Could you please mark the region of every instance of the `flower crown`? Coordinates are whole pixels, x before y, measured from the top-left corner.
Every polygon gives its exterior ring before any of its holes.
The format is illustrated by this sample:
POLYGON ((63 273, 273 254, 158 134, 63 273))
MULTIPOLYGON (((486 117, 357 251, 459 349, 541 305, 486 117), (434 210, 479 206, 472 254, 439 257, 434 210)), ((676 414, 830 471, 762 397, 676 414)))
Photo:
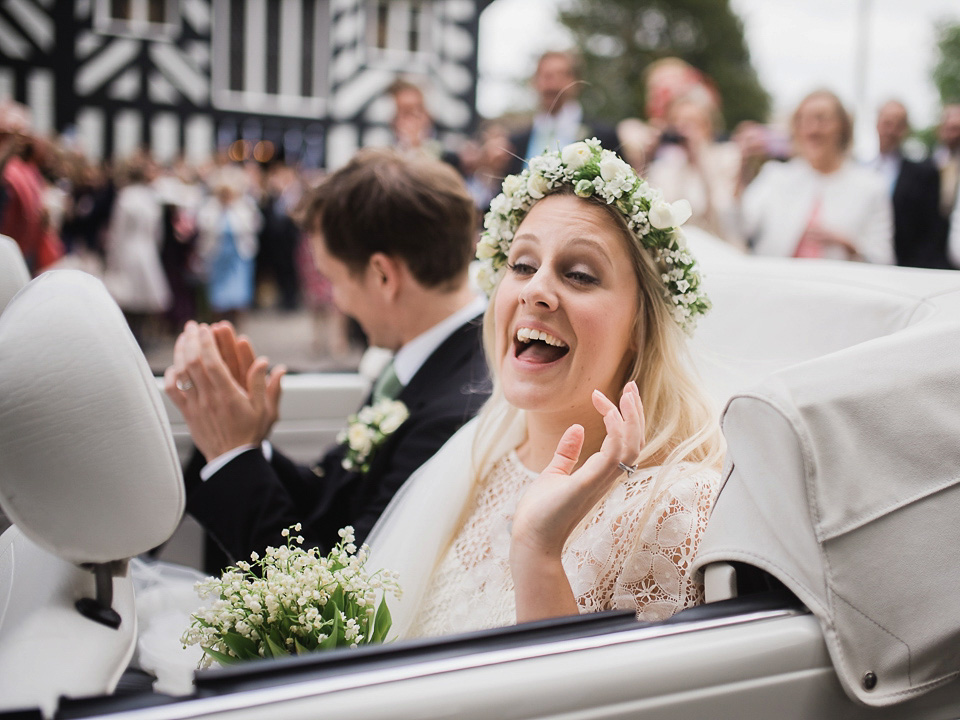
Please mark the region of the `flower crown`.
POLYGON ((702 276, 679 228, 691 215, 690 205, 685 199, 670 204, 663 200, 662 193, 637 176, 632 167, 611 151, 601 148, 600 141, 593 138, 532 158, 527 169, 518 175, 509 175, 504 179, 501 194, 494 198, 484 219, 484 232, 477 246, 477 257, 481 262, 478 281, 487 294, 491 294, 506 265, 508 252, 517 229, 535 202, 563 184, 572 186, 576 195, 583 198, 596 196, 622 213, 628 226, 643 248, 649 249, 660 270, 664 294, 676 322, 689 334, 694 330, 697 318, 709 311, 711 304, 701 286, 702 276))

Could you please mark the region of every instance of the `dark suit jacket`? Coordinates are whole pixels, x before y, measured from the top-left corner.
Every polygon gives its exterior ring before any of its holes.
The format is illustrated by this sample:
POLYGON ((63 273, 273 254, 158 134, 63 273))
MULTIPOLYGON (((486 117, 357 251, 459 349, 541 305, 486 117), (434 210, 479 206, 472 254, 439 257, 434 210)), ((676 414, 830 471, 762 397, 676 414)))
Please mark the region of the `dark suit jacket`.
MULTIPOLYGON (((509 164, 505 170, 506 174, 518 174, 523 170, 525 161, 524 157, 527 152, 532 133, 532 124, 523 130, 510 136, 510 141, 514 155, 512 156, 509 164)), ((585 120, 582 126, 579 140, 595 137, 601 141, 602 147, 617 152, 619 147, 619 142, 614 127, 585 120)))
POLYGON ((481 344, 481 317, 461 326, 436 349, 397 397, 409 410, 409 418, 374 452, 367 474, 342 469, 343 446, 335 446, 312 468, 298 465, 275 450, 269 463, 258 448, 241 454, 203 483, 198 474, 205 461, 197 451, 186 469, 187 510, 202 524, 231 561, 248 559, 252 550, 262 554, 266 546, 285 544, 280 531, 300 521, 305 547, 319 546, 324 552, 339 541, 337 531, 348 524, 354 527, 358 545, 362 542, 395 493, 414 470, 432 456, 479 409, 491 391, 481 344))
POLYGON ((936 268, 948 268, 946 256, 946 237, 939 214, 940 177, 935 165, 931 161, 915 162, 903 158, 892 196, 894 215, 894 241, 897 264, 901 266, 936 268))

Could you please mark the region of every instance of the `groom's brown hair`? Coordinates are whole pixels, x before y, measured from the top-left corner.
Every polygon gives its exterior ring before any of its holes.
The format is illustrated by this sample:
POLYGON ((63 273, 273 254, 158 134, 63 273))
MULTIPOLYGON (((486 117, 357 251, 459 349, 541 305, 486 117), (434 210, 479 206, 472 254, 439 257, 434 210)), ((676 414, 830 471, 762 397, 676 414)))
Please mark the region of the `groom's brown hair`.
POLYGON ((365 149, 357 153, 349 163, 329 176, 318 186, 307 193, 300 207, 299 222, 307 233, 322 233, 327 250, 356 274, 363 273, 373 253, 380 252, 403 260, 417 281, 427 288, 458 287, 466 274, 475 243, 475 211, 473 202, 460 175, 449 165, 423 155, 410 155, 387 149, 365 149))

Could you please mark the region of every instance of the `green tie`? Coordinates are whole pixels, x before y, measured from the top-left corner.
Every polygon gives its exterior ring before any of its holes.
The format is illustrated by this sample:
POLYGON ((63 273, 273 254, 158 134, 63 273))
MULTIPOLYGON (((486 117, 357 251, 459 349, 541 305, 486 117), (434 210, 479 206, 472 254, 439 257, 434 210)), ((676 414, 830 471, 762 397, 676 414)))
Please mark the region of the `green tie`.
POLYGON ((393 400, 398 396, 403 387, 397 376, 392 360, 384 369, 375 382, 372 394, 372 402, 375 404, 385 400, 393 400))

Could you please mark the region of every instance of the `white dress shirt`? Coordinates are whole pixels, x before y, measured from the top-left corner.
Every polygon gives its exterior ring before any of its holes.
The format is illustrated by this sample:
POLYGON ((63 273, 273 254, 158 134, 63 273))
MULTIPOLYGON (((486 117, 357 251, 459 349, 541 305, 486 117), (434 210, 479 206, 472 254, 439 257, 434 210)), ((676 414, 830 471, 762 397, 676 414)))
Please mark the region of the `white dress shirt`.
POLYGON ((581 129, 583 122, 583 109, 578 101, 567 101, 555 115, 542 112, 537 114, 533 120, 529 144, 526 150, 526 157, 531 158, 541 154, 546 150, 555 151, 580 139, 581 129))
POLYGON ((883 180, 891 196, 892 197, 902 164, 902 156, 898 153, 889 153, 885 154, 881 154, 869 165, 883 180))

